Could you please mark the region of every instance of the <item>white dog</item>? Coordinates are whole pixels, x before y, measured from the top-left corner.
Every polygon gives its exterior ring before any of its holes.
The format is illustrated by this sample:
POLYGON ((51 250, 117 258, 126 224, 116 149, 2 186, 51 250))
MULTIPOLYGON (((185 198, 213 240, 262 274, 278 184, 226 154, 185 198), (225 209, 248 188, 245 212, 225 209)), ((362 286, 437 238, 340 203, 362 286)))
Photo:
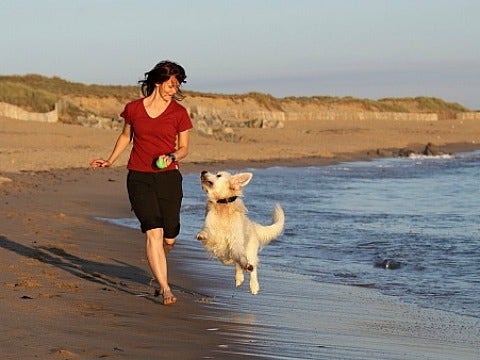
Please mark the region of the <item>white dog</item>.
POLYGON ((250 290, 252 294, 258 294, 259 286, 257 274, 258 258, 258 253, 264 245, 266 245, 280 235, 284 227, 284 213, 280 205, 275 205, 272 224, 268 226, 263 226, 252 221, 246 216, 247 210, 241 198, 243 189, 250 181, 253 175, 252 173, 241 173, 233 175, 224 171, 213 174, 203 170, 200 177, 203 190, 207 193, 207 202, 204 228, 197 234, 197 238, 211 254, 225 264, 236 264, 235 278, 237 287, 243 283, 245 270, 250 271, 250 290))

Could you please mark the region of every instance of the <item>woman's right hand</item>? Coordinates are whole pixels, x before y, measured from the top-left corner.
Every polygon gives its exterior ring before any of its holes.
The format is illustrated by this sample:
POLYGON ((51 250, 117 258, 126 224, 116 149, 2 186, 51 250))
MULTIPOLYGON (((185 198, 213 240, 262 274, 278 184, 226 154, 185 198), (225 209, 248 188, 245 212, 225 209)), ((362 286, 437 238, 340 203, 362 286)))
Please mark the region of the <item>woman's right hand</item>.
POLYGON ((90 167, 94 169, 98 167, 104 168, 102 167, 108 167, 112 165, 110 162, 110 161, 102 159, 95 159, 90 162, 90 167))

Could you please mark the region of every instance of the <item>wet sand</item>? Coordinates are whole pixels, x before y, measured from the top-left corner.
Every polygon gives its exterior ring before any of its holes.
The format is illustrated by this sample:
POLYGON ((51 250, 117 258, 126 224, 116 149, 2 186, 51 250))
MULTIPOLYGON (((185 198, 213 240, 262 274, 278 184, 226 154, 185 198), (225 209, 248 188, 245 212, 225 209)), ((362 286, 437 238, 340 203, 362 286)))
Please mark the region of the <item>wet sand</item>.
MULTIPOLYGON (((125 170, 121 162, 114 168, 93 171, 85 166, 94 156, 107 156, 118 133, 69 125, 20 122, 0 118, 1 141, 0 146, 0 252, 2 314, 0 318, 0 356, 4 359, 91 359, 98 358, 131 359, 165 358, 194 359, 210 358, 223 359, 271 358, 276 359, 478 359, 479 319, 420 308, 405 304, 370 289, 316 283, 293 274, 280 274, 266 267, 262 269, 262 292, 256 296, 249 295, 247 287, 235 289, 233 285, 233 270, 209 259, 194 240, 181 237, 170 257, 170 278, 179 300, 175 306, 163 307, 154 296, 144 252, 144 236, 137 230, 116 226, 95 218, 131 218, 125 187, 125 170)), ((338 138, 342 131, 330 132, 318 129, 319 124, 310 124, 317 137, 285 135, 282 143, 279 133, 248 134, 246 141, 240 144, 227 144, 193 136, 192 155, 182 165, 183 173, 198 173, 204 169, 266 167, 280 164, 290 166, 323 165, 338 161, 363 159, 378 156, 375 149, 391 149, 414 144, 420 147, 432 139, 427 134, 444 137, 443 150, 448 151, 473 150, 480 141, 479 124, 464 124, 468 129, 452 133, 447 124, 441 129, 434 124, 405 124, 395 131, 418 136, 400 141, 388 132, 375 143, 369 136, 385 128, 372 125, 370 129, 338 138), (323 156, 318 144, 333 144, 323 156)), ((351 124, 344 129, 352 129, 360 125, 351 124)))

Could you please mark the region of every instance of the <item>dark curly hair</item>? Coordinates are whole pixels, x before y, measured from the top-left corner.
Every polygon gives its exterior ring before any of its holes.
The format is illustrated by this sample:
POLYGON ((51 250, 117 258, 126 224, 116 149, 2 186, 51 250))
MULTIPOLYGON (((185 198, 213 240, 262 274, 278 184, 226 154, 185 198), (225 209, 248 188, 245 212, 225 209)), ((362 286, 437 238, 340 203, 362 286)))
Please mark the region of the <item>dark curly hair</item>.
MULTIPOLYGON (((180 86, 182 83, 186 83, 186 76, 184 68, 180 65, 174 62, 166 60, 160 62, 151 70, 145 73, 145 80, 139 80, 138 83, 141 84, 141 91, 144 96, 148 96, 153 93, 155 88, 155 84, 162 83, 166 81, 172 76, 176 78, 180 86)), ((175 100, 181 101, 184 97, 179 87, 177 92, 174 97, 175 100)))

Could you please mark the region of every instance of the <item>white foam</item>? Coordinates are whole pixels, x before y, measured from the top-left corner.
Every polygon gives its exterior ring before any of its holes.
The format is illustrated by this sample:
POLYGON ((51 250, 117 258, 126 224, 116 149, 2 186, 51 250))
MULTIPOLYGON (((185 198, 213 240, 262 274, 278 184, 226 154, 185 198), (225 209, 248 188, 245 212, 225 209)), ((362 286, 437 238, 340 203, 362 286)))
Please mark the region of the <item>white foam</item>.
POLYGON ((455 156, 450 154, 435 155, 435 156, 419 154, 410 154, 409 157, 411 159, 451 159, 455 158, 455 156))

